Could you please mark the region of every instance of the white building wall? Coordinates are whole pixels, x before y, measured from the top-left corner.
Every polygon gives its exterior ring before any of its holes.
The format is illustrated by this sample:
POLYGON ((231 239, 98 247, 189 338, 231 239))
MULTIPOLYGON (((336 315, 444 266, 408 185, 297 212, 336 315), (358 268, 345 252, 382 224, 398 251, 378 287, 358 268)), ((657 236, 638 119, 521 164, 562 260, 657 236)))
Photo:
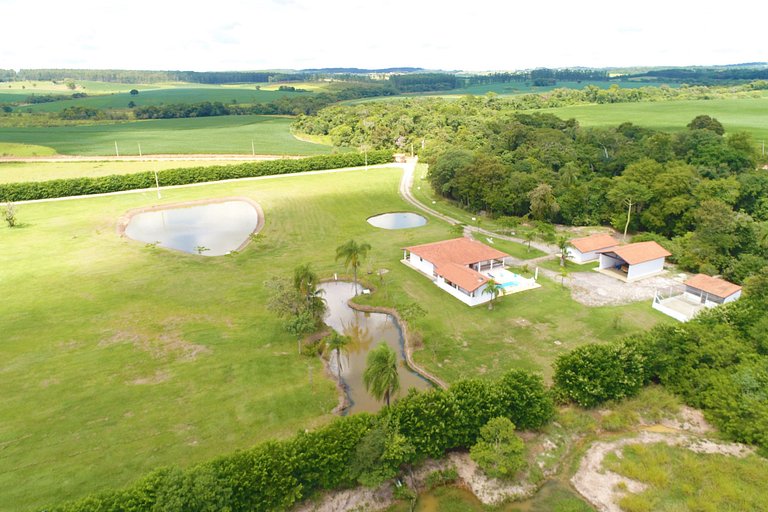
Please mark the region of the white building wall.
POLYGON ((593 261, 597 261, 599 256, 598 251, 591 251, 584 253, 575 248, 571 247, 567 249, 567 259, 575 262, 581 264, 593 261))
POLYGON ((429 276, 433 276, 434 271, 434 267, 432 263, 419 257, 417 254, 410 253, 408 262, 422 272, 429 276))
POLYGON ((629 265, 629 268, 627 276, 627 280, 635 280, 662 272, 664 267, 665 258, 662 257, 657 259, 637 264, 629 265))
POLYGON ((614 268, 615 266, 620 264, 622 260, 617 259, 609 256, 605 254, 599 254, 599 269, 614 268))
POLYGON ((442 277, 438 276, 438 277, 435 283, 440 288, 470 306, 474 306, 489 302, 492 298, 491 294, 484 293, 484 289, 482 295, 480 290, 476 291, 474 297, 466 294, 460 290, 449 285, 445 281, 442 277))
POLYGON ((724 303, 732 302, 740 298, 742 291, 741 289, 730 296, 724 299, 724 303))

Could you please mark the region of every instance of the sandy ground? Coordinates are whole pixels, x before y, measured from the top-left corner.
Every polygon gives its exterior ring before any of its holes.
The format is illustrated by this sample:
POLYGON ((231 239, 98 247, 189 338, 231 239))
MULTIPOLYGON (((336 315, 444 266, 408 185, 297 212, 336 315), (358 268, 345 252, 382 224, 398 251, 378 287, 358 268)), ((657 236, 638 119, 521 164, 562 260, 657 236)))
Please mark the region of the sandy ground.
POLYGON ((717 454, 744 457, 755 451, 744 444, 716 442, 699 436, 711 430, 699 411, 684 406, 677 421, 667 420, 660 425, 648 427, 637 436, 609 442, 596 442, 586 452, 576 473, 570 481, 579 493, 601 512, 623 512, 617 503, 626 492, 635 493, 641 492, 646 489, 646 485, 603 468, 603 460, 610 453, 619 454, 625 445, 635 444, 665 443, 671 446, 681 446, 698 453, 717 454), (619 484, 626 489, 620 491, 619 484))

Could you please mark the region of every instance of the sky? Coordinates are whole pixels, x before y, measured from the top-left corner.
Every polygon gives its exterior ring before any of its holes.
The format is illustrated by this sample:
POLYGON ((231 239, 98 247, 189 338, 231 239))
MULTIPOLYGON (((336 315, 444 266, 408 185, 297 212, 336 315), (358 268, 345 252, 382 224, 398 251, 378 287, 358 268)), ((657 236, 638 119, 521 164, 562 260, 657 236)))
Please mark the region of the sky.
POLYGON ((478 71, 568 67, 686 66, 768 61, 765 39, 765 21, 768 10, 763 2, 739 0, 720 2, 646 0, 642 2, 604 1, 544 1, 364 0, 220 0, 203 2, 168 0, 79 0, 75 2, 44 0, 0 0, 0 69, 59 68, 181 70, 207 71, 345 67, 378 68, 409 66, 431 69, 478 71))

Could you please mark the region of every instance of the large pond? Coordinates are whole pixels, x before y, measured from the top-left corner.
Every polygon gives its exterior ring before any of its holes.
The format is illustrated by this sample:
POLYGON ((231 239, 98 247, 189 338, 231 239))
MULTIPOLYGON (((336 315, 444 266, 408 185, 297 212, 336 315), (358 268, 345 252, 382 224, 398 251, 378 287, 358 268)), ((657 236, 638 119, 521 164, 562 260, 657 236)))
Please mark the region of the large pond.
POLYGON ((125 235, 132 239, 194 254, 200 254, 206 256, 220 256, 240 248, 255 230, 260 219, 254 205, 246 201, 232 200, 193 206, 168 208, 137 213, 131 217, 124 231, 125 235))
POLYGON ((368 223, 376 227, 389 230, 412 228, 422 226, 426 224, 427 220, 425 217, 414 213, 406 212, 395 212, 391 213, 387 213, 374 216, 367 219, 368 223))
MULTIPOLYGON (((363 378, 368 352, 382 342, 388 344, 398 355, 400 390, 399 396, 404 396, 409 388, 426 389, 432 387, 428 381, 408 368, 404 359, 404 338, 396 320, 390 315, 379 313, 367 313, 354 310, 347 305, 347 301, 355 295, 355 287, 353 283, 339 281, 320 284, 327 304, 325 323, 340 333, 351 337, 352 341, 341 354, 341 373, 351 405, 347 412, 378 411, 384 404, 373 399, 365 389, 363 378)), ((331 370, 336 373, 337 363, 335 354, 331 354, 331 370)))

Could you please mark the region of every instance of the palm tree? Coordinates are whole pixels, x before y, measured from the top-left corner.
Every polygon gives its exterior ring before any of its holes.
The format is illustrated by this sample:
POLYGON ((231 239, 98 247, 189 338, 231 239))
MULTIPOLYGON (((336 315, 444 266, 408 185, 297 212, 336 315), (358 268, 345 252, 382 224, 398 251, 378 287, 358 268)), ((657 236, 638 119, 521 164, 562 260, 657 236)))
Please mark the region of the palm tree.
POLYGON ((493 279, 489 279, 486 285, 485 291, 492 295, 491 301, 489 303, 489 310, 492 310, 495 301, 503 288, 500 284, 493 279))
POLYGON ((523 234, 524 239, 527 244, 527 252, 530 252, 531 247, 531 243, 535 237, 535 234, 533 230, 526 230, 523 234))
POLYGON ((335 331, 333 331, 330 335, 326 337, 326 348, 331 351, 336 353, 337 365, 337 376, 340 383, 341 381, 342 362, 341 357, 341 350, 345 348, 351 341, 351 337, 342 335, 335 331))
POLYGON ((369 352, 363 378, 366 390, 377 400, 385 400, 387 407, 389 407, 392 394, 396 393, 400 388, 396 353, 387 344, 382 342, 374 349, 369 352))
POLYGON ((325 292, 317 287, 318 280, 317 276, 311 268, 309 263, 297 266, 294 270, 293 283, 294 289, 305 302, 306 311, 309 311, 312 317, 319 320, 325 311, 326 306, 325 301, 321 295, 325 292))
POLYGON ((367 257, 368 252, 371 248, 370 244, 364 242, 359 244, 353 240, 350 240, 336 249, 336 260, 344 259, 345 268, 352 267, 354 273, 355 295, 357 295, 357 272, 358 268, 367 257))
POLYGON ((565 268, 566 262, 567 251, 571 244, 569 239, 565 236, 560 236, 557 240, 557 245, 560 252, 560 266, 565 268))

